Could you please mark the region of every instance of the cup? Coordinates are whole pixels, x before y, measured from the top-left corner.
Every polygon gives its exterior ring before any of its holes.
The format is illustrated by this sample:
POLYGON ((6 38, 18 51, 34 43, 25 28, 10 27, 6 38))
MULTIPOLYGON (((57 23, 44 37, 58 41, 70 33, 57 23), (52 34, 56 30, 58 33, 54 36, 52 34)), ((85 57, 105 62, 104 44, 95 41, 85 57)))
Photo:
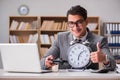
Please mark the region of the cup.
POLYGON ((53 72, 57 72, 59 69, 59 65, 58 64, 54 64, 56 65, 52 66, 52 70, 53 72))

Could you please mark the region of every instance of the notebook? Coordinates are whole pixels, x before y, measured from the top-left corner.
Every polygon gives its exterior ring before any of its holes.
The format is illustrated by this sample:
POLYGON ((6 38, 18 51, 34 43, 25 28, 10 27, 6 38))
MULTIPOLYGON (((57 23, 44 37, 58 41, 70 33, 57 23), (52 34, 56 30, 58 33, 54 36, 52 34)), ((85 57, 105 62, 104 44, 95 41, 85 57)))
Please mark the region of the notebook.
POLYGON ((33 73, 42 73, 51 72, 51 70, 42 70, 40 64, 40 60, 39 55, 38 48, 36 43, 10 43, 12 44, 6 43, 2 43, 4 44, 0 44, 0 50, 2 62, 4 71, 11 72, 19 72, 30 73, 28 72, 33 73))

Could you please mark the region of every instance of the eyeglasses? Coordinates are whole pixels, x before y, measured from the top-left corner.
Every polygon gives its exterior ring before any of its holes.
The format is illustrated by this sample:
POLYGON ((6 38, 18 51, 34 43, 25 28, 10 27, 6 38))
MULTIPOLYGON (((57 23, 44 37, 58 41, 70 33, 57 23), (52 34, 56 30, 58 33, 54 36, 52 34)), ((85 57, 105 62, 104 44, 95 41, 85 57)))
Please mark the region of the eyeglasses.
POLYGON ((73 28, 75 26, 79 27, 80 25, 81 27, 82 23, 86 20, 80 19, 75 22, 69 21, 67 22, 69 23, 67 23, 70 28, 73 28))

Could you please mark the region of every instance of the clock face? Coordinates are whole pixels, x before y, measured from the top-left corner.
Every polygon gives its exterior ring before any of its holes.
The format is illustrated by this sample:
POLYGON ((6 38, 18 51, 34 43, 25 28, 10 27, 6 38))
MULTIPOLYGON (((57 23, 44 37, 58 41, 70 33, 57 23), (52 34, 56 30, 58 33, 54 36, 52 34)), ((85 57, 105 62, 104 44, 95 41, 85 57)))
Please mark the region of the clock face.
POLYGON ((87 46, 84 45, 79 43, 77 43, 71 46, 70 47, 68 50, 68 60, 70 65, 74 68, 82 68, 88 65, 90 61, 90 51, 87 46))
POLYGON ((27 15, 29 13, 29 9, 28 6, 24 5, 21 5, 18 9, 19 14, 22 15, 27 15))

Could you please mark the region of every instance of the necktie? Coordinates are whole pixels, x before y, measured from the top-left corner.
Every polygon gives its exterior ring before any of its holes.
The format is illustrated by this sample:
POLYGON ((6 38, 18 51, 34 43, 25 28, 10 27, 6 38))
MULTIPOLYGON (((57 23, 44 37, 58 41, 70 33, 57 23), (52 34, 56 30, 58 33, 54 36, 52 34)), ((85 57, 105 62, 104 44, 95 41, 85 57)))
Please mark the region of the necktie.
POLYGON ((73 42, 77 43, 81 43, 81 39, 75 39, 75 41, 73 42))
POLYGON ((72 41, 71 40, 70 45, 72 45, 76 43, 81 43, 83 41, 80 39, 76 39, 72 41))

